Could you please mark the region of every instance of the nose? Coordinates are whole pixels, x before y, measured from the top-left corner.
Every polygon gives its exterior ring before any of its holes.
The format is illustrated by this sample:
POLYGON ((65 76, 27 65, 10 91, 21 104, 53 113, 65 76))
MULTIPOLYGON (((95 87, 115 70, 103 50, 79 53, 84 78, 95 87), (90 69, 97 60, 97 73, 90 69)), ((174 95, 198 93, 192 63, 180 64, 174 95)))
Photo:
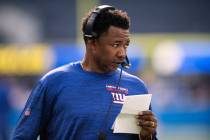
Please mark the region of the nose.
POLYGON ((120 60, 124 60, 126 56, 126 48, 124 47, 119 47, 118 54, 117 52, 117 56, 120 60))

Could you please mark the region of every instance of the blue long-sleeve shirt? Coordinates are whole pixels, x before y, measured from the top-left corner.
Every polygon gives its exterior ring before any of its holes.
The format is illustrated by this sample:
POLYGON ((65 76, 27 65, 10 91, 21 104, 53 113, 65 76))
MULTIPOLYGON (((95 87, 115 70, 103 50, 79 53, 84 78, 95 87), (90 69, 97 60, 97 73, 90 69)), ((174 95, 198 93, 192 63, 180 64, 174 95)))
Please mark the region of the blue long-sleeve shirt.
POLYGON ((102 74, 84 71, 78 61, 53 70, 45 75, 39 82, 33 90, 29 98, 21 115, 17 126, 12 137, 12 140, 36 140, 39 135, 41 140, 96 140, 98 136, 99 131, 103 131, 106 135, 107 140, 138 140, 138 135, 130 134, 117 134, 112 133, 111 127, 116 117, 121 109, 124 98, 127 95, 144 94, 148 93, 147 89, 142 81, 138 78, 123 71, 118 89, 116 89, 120 74, 120 70, 119 69, 113 72, 102 74), (112 108, 109 110, 110 103, 112 108))

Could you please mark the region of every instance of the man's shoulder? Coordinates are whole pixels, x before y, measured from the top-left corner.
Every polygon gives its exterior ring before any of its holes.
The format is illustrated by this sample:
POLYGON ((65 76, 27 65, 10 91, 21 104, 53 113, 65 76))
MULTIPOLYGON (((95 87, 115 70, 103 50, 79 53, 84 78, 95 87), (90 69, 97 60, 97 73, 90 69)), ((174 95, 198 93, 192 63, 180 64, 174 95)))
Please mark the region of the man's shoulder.
POLYGON ((47 79, 47 81, 51 80, 49 81, 57 80, 61 79, 67 76, 70 77, 68 76, 73 76, 73 73, 76 71, 75 68, 78 64, 80 62, 71 62, 71 63, 58 67, 48 72, 42 77, 40 81, 46 81, 47 79))
POLYGON ((127 84, 129 86, 134 87, 132 88, 140 92, 144 93, 148 93, 148 91, 147 87, 145 83, 142 79, 137 76, 124 71, 123 74, 123 79, 127 84))
POLYGON ((133 74, 129 73, 125 71, 122 72, 124 73, 122 73, 124 77, 124 78, 129 79, 133 81, 139 82, 143 82, 144 81, 137 76, 133 74))
POLYGON ((132 74, 125 71, 122 72, 124 73, 122 73, 125 80, 128 81, 133 84, 140 84, 141 86, 145 86, 146 87, 145 83, 141 78, 137 76, 132 74))

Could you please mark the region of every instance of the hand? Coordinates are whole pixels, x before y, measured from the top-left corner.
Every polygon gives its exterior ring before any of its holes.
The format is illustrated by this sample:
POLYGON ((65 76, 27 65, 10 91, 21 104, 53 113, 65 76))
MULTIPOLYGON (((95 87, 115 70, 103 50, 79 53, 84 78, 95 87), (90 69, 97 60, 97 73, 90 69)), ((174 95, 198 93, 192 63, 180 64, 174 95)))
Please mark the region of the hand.
POLYGON ((151 140, 151 138, 152 134, 156 131, 157 125, 157 121, 154 115, 151 111, 141 111, 143 112, 139 112, 139 114, 137 116, 138 124, 141 128, 140 135, 141 140, 151 140))

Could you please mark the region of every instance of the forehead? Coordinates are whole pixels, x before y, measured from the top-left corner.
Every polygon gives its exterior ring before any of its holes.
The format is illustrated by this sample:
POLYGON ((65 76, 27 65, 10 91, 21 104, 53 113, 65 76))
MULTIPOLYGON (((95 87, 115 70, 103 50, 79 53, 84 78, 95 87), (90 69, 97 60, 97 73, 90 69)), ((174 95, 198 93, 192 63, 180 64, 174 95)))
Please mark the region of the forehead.
POLYGON ((110 26, 107 32, 101 34, 100 39, 108 41, 129 41, 129 39, 130 33, 128 29, 123 29, 118 27, 112 26, 110 26))

